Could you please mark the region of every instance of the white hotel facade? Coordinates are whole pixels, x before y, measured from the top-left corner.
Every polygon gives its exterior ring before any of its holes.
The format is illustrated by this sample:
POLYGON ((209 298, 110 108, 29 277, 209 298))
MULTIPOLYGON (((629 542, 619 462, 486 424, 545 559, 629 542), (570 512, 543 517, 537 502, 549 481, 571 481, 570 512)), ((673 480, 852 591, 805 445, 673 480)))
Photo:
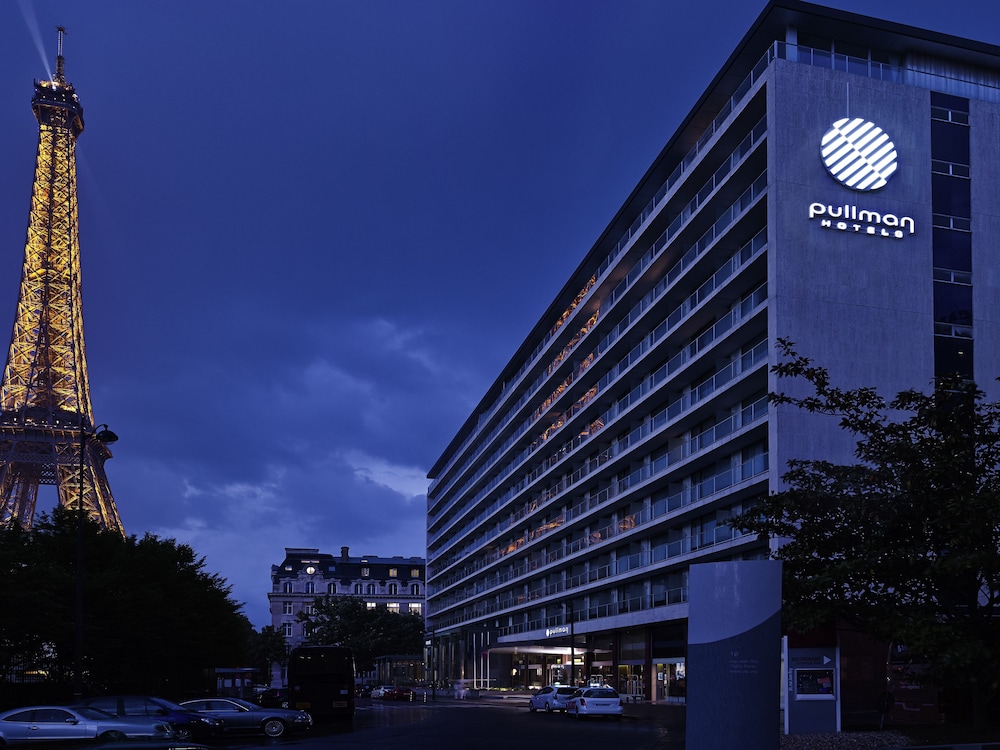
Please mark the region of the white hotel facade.
POLYGON ((883 395, 930 385, 936 375, 957 371, 974 378, 993 400, 1000 368, 1000 70, 1000 47, 790 0, 769 4, 495 381, 430 472, 427 537, 427 607, 433 676, 483 687, 524 687, 594 677, 646 698, 684 700, 689 565, 700 562, 765 558, 770 542, 734 532, 725 522, 779 484, 789 458, 823 457, 849 462, 851 445, 831 422, 768 404, 767 393, 790 387, 775 380, 776 338, 790 339, 800 353, 827 367, 838 386, 876 386, 883 395))

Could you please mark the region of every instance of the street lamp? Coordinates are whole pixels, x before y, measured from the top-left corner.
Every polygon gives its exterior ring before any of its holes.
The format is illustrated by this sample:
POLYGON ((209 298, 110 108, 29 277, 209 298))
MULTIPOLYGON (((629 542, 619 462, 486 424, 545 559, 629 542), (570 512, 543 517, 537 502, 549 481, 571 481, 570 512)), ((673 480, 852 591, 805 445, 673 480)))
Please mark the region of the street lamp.
POLYGON ((80 414, 80 435, 79 490, 77 504, 76 579, 74 672, 74 699, 83 698, 83 661, 84 627, 83 619, 84 603, 84 574, 83 565, 84 561, 83 546, 84 512, 86 441, 91 437, 105 444, 112 443, 118 440, 118 436, 108 428, 107 424, 98 425, 91 434, 87 432, 83 414, 80 414))

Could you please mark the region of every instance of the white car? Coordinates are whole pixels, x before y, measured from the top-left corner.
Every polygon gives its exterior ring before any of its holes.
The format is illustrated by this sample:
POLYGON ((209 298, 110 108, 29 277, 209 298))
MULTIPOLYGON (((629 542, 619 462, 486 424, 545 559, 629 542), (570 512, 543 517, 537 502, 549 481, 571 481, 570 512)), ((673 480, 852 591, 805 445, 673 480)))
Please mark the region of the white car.
POLYGON ((585 688, 576 691, 567 702, 566 714, 579 718, 585 716, 611 716, 617 720, 621 719, 623 712, 623 701, 618 692, 609 687, 600 687, 596 688, 585 688))
POLYGON ((386 694, 394 689, 393 686, 381 685, 383 686, 378 686, 373 689, 370 697, 374 699, 379 698, 385 698, 386 694))
POLYGON ((530 697, 528 706, 531 713, 541 709, 550 714, 554 711, 566 711, 566 704, 569 698, 576 692, 576 688, 570 686, 550 685, 543 688, 530 697))

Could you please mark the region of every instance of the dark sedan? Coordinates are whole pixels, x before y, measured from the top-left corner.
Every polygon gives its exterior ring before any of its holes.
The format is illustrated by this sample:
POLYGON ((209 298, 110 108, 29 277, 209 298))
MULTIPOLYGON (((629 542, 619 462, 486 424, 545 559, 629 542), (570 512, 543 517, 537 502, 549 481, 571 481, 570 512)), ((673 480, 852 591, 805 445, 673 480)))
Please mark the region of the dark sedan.
POLYGON ((170 724, 177 738, 183 740, 208 737, 223 733, 223 724, 219 719, 190 710, 165 699, 151 696, 125 696, 119 695, 90 698, 75 705, 94 707, 117 717, 140 716, 161 718, 170 724))
POLYGON ((394 687, 386 691, 382 696, 384 700, 409 701, 414 700, 415 695, 412 689, 408 687, 394 687))
POLYGON ((271 707, 267 708, 237 698, 210 698, 185 701, 180 704, 184 708, 206 714, 219 719, 223 722, 227 733, 246 732, 260 732, 270 737, 279 737, 287 731, 299 731, 309 729, 313 722, 311 715, 304 711, 271 707))

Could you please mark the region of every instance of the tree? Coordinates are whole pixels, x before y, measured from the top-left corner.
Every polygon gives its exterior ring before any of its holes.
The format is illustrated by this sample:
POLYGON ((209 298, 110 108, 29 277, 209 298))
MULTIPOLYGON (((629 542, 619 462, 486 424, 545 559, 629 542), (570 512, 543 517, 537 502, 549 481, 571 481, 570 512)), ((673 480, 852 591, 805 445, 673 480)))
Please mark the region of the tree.
POLYGON ((299 613, 298 619, 307 624, 310 643, 318 645, 344 645, 353 650, 358 671, 365 672, 374 669, 376 657, 386 655, 410 655, 419 654, 423 647, 423 619, 417 614, 391 612, 384 606, 369 607, 363 599, 353 596, 326 596, 316 600, 313 614, 299 613))
POLYGON ((783 361, 773 368, 780 378, 796 378, 810 385, 812 394, 800 397, 771 393, 773 404, 790 404, 812 413, 838 416, 840 427, 855 437, 857 463, 841 466, 825 460, 791 460, 783 479, 788 489, 769 495, 733 522, 734 527, 785 541, 772 555, 784 563, 784 616, 791 626, 803 631, 842 619, 883 640, 900 640, 925 659, 933 676, 947 686, 964 688, 976 703, 976 717, 983 716, 986 705, 997 697, 1000 686, 1000 530, 1000 404, 987 402, 975 384, 957 379, 940 379, 928 393, 906 389, 887 402, 871 388, 844 390, 830 386, 828 371, 796 353, 790 341, 778 340, 783 361))
MULTIPOLYGON (((102 529, 90 519, 84 519, 82 540, 84 560, 83 664, 88 691, 157 693, 176 698, 205 689, 205 669, 243 664, 252 629, 224 578, 205 570, 205 562, 190 546, 150 535, 126 537, 102 529)), ((0 654, 4 665, 20 663, 45 672, 50 682, 52 700, 66 696, 73 679, 76 625, 75 594, 76 584, 77 513, 57 506, 52 515, 41 515, 30 530, 8 527, 0 529, 0 654)), ((7 670, 3 676, 17 675, 16 671, 7 670)))
POLYGON ((265 682, 270 683, 273 663, 284 664, 287 659, 287 644, 284 634, 273 626, 263 626, 259 632, 254 632, 251 636, 249 651, 250 665, 256 668, 265 682))

